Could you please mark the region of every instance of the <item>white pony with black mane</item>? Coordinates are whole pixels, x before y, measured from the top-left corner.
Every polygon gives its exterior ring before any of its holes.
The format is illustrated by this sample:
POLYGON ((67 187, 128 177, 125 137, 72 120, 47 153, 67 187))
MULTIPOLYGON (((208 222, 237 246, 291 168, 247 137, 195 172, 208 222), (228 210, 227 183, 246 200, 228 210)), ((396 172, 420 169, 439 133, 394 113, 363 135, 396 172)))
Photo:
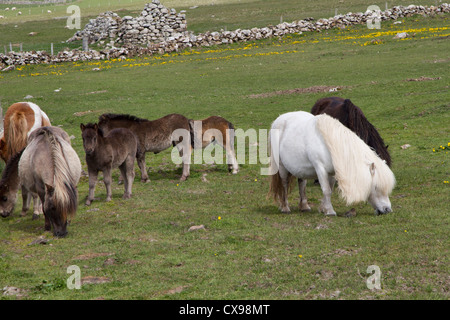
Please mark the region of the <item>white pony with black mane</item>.
POLYGON ((269 171, 272 175, 270 191, 279 203, 281 212, 290 213, 288 202, 288 191, 291 178, 296 177, 298 181, 300 197, 299 207, 301 211, 310 211, 306 195, 306 179, 318 179, 323 192, 323 197, 319 210, 327 215, 336 215, 331 202, 331 195, 335 181, 337 181, 340 193, 348 205, 359 202, 368 202, 374 207, 376 215, 392 212, 389 196, 395 185, 395 176, 384 161, 366 144, 353 132, 343 125, 337 120, 325 114, 315 116, 306 112, 300 111, 287 113, 280 116, 273 122, 269 141, 270 153, 270 166, 269 171))

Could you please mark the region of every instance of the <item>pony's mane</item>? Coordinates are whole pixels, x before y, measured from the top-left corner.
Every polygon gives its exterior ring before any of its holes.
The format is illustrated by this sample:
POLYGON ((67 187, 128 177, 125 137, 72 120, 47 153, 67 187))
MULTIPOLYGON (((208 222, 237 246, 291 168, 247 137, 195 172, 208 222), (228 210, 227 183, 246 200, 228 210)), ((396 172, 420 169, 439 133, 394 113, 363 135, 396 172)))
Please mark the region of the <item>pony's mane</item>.
POLYGON ((62 143, 68 143, 60 137, 56 135, 46 127, 43 127, 39 130, 43 130, 41 134, 45 136, 50 146, 52 160, 54 172, 54 181, 53 181, 55 205, 58 211, 65 215, 74 215, 77 208, 77 202, 78 196, 76 188, 77 180, 72 174, 68 162, 65 157, 62 143))
POLYGON ((316 124, 330 152, 335 173, 335 177, 338 182, 338 186, 342 196, 348 204, 367 200, 371 192, 373 183, 380 190, 388 194, 390 194, 395 184, 395 178, 392 172, 385 162, 362 140, 352 131, 343 125, 337 120, 325 114, 316 116, 316 124), (369 168, 372 163, 375 167, 375 172, 373 177, 369 168))
POLYGON ((25 148, 24 148, 12 156, 8 161, 2 173, 0 184, 1 185, 5 184, 6 182, 10 180, 11 176, 15 173, 17 174, 18 166, 18 164, 25 148))
POLYGON ((106 114, 102 114, 99 118, 99 122, 105 122, 115 120, 128 121, 141 123, 142 122, 148 122, 149 120, 141 118, 139 118, 135 116, 127 114, 120 114, 104 113, 106 114))
POLYGON ((348 98, 344 102, 344 108, 348 112, 344 112, 345 118, 342 122, 348 126, 352 130, 365 142, 373 148, 374 148, 380 157, 385 160, 388 166, 391 166, 391 158, 386 146, 383 140, 380 135, 376 129, 368 120, 365 116, 361 109, 353 104, 348 98))

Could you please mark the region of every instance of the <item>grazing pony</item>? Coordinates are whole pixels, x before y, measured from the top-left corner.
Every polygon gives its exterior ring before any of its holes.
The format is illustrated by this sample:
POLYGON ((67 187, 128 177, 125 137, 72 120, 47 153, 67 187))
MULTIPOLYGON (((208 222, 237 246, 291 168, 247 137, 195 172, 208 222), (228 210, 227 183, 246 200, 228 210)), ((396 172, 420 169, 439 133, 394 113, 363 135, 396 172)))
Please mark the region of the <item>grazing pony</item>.
POLYGON ((10 157, 14 155, 27 146, 27 139, 31 132, 36 129, 43 126, 51 126, 48 116, 35 104, 30 102, 19 102, 11 105, 7 110, 4 117, 3 130, 3 135, 0 140, 0 156, 6 163, 10 157))
POLYGON ((53 227, 53 234, 58 237, 66 237, 68 218, 74 215, 77 209, 78 199, 77 185, 81 174, 81 164, 77 154, 71 146, 69 137, 65 131, 57 127, 42 127, 33 131, 28 138, 27 147, 11 158, 4 171, 10 173, 2 178, 0 189, 0 209, 2 216, 6 217, 11 213, 14 206, 19 185, 22 185, 23 205, 23 213, 28 210, 30 195, 37 195, 41 201, 45 219, 45 230, 50 231, 53 227), (9 176, 9 180, 5 178, 9 176))
POLYGON ((228 170, 236 175, 239 170, 234 148, 234 139, 235 137, 233 124, 224 118, 217 116, 211 116, 202 120, 189 120, 189 122, 191 133, 191 142, 192 148, 197 149, 205 148, 212 143, 217 143, 225 149, 227 157, 228 170))
POLYGON ((100 116, 98 126, 106 136, 112 130, 118 128, 126 128, 130 130, 136 135, 139 148, 136 156, 138 165, 141 172, 141 181, 145 182, 149 181, 145 160, 145 152, 151 152, 158 153, 172 146, 177 146, 183 163, 183 172, 180 181, 186 180, 190 173, 190 164, 191 150, 182 146, 183 137, 173 134, 178 130, 187 132, 189 139, 190 128, 188 119, 182 115, 178 114, 171 114, 155 120, 148 120, 125 114, 112 114, 108 113, 100 116))
POLYGON ((86 125, 80 123, 80 127, 82 132, 83 144, 86 155, 86 162, 88 167, 89 181, 89 194, 86 201, 86 205, 90 205, 94 199, 94 193, 99 171, 103 171, 104 181, 107 192, 107 196, 106 201, 111 201, 112 193, 111 189, 112 173, 112 169, 119 167, 123 177, 125 177, 124 184, 125 191, 123 196, 124 200, 130 198, 132 193, 132 185, 135 177, 134 168, 134 162, 139 149, 137 139, 133 132, 125 128, 119 128, 109 131, 108 135, 104 134, 97 124, 90 123, 86 125))
POLYGON ((299 207, 301 211, 310 211, 306 195, 306 179, 318 178, 323 192, 323 197, 319 210, 327 215, 336 215, 331 203, 331 193, 336 179, 341 195, 348 204, 368 201, 374 208, 376 214, 384 214, 392 211, 389 196, 395 184, 395 176, 384 161, 366 144, 354 133, 343 125, 337 120, 325 114, 314 116, 309 113, 300 111, 287 113, 280 116, 272 123, 270 137, 270 173, 272 174, 270 192, 279 203, 281 211, 286 213, 290 212, 287 198, 290 179, 295 176, 298 180, 300 198, 299 207))
POLYGON ((388 149, 380 135, 376 129, 367 119, 360 108, 354 105, 349 99, 345 99, 338 97, 326 97, 318 100, 311 109, 311 114, 316 115, 325 113, 339 120, 341 123, 354 132, 368 145, 375 150, 381 159, 385 160, 388 166, 390 167, 392 162, 388 149))

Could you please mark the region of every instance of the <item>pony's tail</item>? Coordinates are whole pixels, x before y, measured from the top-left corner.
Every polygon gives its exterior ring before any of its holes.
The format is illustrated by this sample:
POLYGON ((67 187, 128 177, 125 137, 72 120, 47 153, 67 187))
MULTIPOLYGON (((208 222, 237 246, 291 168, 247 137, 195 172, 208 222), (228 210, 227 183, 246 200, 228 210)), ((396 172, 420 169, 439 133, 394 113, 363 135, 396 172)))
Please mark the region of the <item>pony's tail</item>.
POLYGON ((287 179, 288 189, 286 194, 285 189, 285 188, 283 184, 283 181, 279 173, 279 171, 271 176, 270 187, 268 195, 268 197, 272 196, 275 202, 280 203, 285 199, 290 192, 291 191, 292 181, 294 180, 294 176, 292 174, 288 173, 287 179))
POLYGON ((24 113, 23 112, 19 112, 12 115, 10 119, 10 123, 8 131, 8 140, 6 141, 7 145, 7 155, 8 159, 17 153, 24 148, 27 144, 27 128, 28 124, 24 113))
POLYGON ((189 128, 190 134, 190 140, 191 148, 194 149, 195 142, 194 138, 195 139, 194 124, 194 120, 190 119, 188 119, 189 128))
POLYGON ((48 140, 51 147, 51 155, 54 167, 54 182, 53 188, 55 205, 57 210, 67 217, 75 215, 78 204, 78 192, 76 186, 76 179, 72 174, 64 154, 62 145, 58 138, 53 135, 51 131, 46 128, 42 128, 46 137, 48 140))
MULTIPOLYGON (((275 201, 275 202, 279 203, 286 197, 285 190, 282 179, 279 172, 279 160, 275 159, 275 156, 273 150, 271 138, 272 138, 272 134, 269 134, 268 143, 268 148, 270 156, 269 161, 269 169, 268 173, 271 177, 270 180, 270 184, 269 193, 267 194, 267 198, 272 197, 275 201)), ((293 180, 293 176, 288 172, 288 194, 290 191, 290 187, 293 180)))

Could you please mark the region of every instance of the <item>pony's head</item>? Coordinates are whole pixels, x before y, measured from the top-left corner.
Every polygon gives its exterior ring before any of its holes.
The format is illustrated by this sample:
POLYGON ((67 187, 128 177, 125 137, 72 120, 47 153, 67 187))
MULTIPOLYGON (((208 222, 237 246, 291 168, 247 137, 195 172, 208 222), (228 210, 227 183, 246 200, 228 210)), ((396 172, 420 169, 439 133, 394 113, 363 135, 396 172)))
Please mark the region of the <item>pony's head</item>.
POLYGON ((54 187, 46 184, 45 187, 45 200, 43 204, 43 210, 46 216, 50 221, 52 228, 54 236, 59 237, 65 237, 67 234, 67 215, 62 212, 58 206, 58 202, 55 198, 55 191, 54 187))
POLYGON ((14 210, 14 209, 17 199, 17 191, 19 191, 12 188, 7 184, 5 184, 0 186, 0 215, 4 218, 9 217, 14 210))
POLYGON ((17 195, 20 184, 18 173, 18 164, 22 155, 24 149, 9 159, 2 173, 2 176, 0 182, 0 215, 3 217, 8 217, 14 210, 15 205, 17 200, 17 195))
POLYGON ((92 154, 95 150, 97 146, 97 141, 99 133, 99 128, 97 124, 95 124, 89 123, 85 125, 81 122, 80 127, 82 132, 82 136, 84 149, 87 155, 88 155, 92 154))
POLYGON ((375 214, 378 215, 384 214, 392 212, 391 204, 389 196, 395 184, 395 178, 392 172, 384 162, 376 168, 375 163, 371 163, 369 168, 372 179, 372 183, 370 193, 367 200, 373 207, 375 210, 375 214), (380 171, 384 171, 382 175, 380 171))

